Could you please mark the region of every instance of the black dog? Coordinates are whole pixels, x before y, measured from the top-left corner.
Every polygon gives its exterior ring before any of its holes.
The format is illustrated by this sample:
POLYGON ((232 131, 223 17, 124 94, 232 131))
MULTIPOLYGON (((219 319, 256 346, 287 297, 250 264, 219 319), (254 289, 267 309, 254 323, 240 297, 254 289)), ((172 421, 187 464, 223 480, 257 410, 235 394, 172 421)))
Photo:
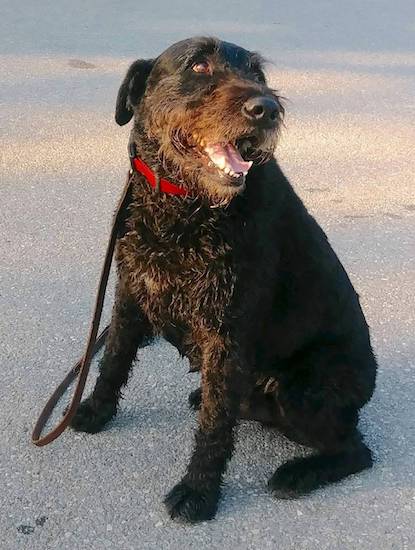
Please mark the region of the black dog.
POLYGON ((372 466, 371 454, 357 428, 359 410, 370 398, 374 390, 376 367, 367 325, 354 289, 322 230, 308 213, 272 156, 284 112, 279 96, 267 86, 260 57, 237 46, 211 38, 197 38, 175 44, 154 60, 137 60, 130 68, 117 96, 116 121, 122 125, 134 118, 131 141, 136 151, 136 167, 147 176, 135 172, 131 200, 117 247, 118 284, 111 326, 99 377, 92 395, 82 404, 71 425, 77 430, 96 433, 115 415, 122 386, 126 383, 137 350, 160 333, 189 359, 192 370, 201 371, 201 389, 190 395, 191 405, 200 409, 194 452, 183 480, 168 494, 165 501, 171 516, 193 522, 213 518, 217 508, 223 473, 233 450, 233 429, 238 418, 254 419, 276 426, 286 437, 316 449, 313 456, 293 460, 278 468, 268 483, 278 498, 293 498, 372 466))

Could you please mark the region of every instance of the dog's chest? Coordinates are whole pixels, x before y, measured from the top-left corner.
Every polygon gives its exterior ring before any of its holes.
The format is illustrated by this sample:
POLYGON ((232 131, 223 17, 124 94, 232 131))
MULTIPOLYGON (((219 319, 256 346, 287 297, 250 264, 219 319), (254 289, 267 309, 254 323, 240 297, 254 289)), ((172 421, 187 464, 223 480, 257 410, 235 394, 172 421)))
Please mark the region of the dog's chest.
POLYGON ((235 282, 234 260, 232 242, 222 230, 212 227, 200 228, 192 234, 189 230, 183 232, 173 229, 158 234, 152 227, 138 222, 120 241, 118 247, 118 263, 124 274, 128 278, 130 290, 154 326, 161 330, 168 324, 184 324, 195 329, 202 325, 214 328, 220 327, 232 299, 235 282))

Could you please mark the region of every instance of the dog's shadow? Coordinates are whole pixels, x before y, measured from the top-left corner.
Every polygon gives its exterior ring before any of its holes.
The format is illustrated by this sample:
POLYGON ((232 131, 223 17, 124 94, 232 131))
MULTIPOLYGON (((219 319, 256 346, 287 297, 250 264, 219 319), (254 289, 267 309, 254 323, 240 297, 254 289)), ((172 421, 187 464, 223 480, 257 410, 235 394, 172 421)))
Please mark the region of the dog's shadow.
MULTIPOLYGON (((188 409, 187 396, 198 385, 196 380, 178 374, 176 367, 185 368, 187 363, 172 366, 172 362, 182 362, 173 348, 168 345, 151 349, 151 353, 158 351, 160 361, 152 372, 137 383, 133 380, 127 391, 118 415, 108 426, 106 431, 122 432, 139 440, 143 452, 148 441, 152 464, 164 471, 165 477, 160 482, 159 492, 162 496, 167 487, 177 482, 184 473, 193 448, 194 440, 193 434, 197 424, 197 413, 188 409), (163 387, 157 384, 158 379, 163 380, 163 387)), ((362 410, 360 426, 366 440, 374 454, 374 467, 295 501, 297 506, 314 506, 324 498, 326 506, 339 504, 361 498, 375 501, 380 493, 393 495, 394 491, 413 490, 415 483, 413 475, 414 461, 415 431, 408 428, 408 412, 399 406, 400 402, 408 402, 410 389, 403 379, 398 379, 390 369, 379 372, 378 388, 371 402, 362 410)), ((236 434, 235 450, 226 474, 220 512, 224 517, 245 514, 250 507, 257 507, 258 498, 268 506, 274 502, 267 490, 267 481, 279 466, 292 458, 309 454, 311 450, 290 441, 273 428, 263 427, 258 422, 240 422, 236 434)), ((278 501, 278 507, 292 507, 292 501, 278 501)))
MULTIPOLYGON (((396 491, 413 489, 415 485, 414 477, 408 474, 411 453, 396 453, 393 435, 387 428, 376 423, 376 415, 372 413, 380 406, 386 407, 379 396, 362 416, 361 425, 367 440, 374 452, 375 463, 372 469, 349 477, 341 482, 319 490, 312 494, 294 501, 274 501, 267 489, 267 482, 277 467, 294 457, 305 456, 313 451, 290 441, 273 428, 264 427, 256 422, 241 422, 238 428, 234 453, 224 480, 224 487, 220 513, 223 518, 248 514, 249 509, 258 507, 258 499, 265 507, 274 506, 289 510, 293 507, 316 507, 324 500, 324 506, 342 506, 345 502, 363 499, 375 502, 380 493, 392 494, 396 491)), ((154 461, 159 461, 167 476, 159 487, 162 495, 166 486, 175 484, 184 472, 193 446, 193 431, 197 424, 195 413, 187 409, 186 403, 173 403, 135 408, 120 415, 109 427, 124 431, 138 430, 144 441, 158 433, 159 437, 148 452, 155 453, 154 461)))

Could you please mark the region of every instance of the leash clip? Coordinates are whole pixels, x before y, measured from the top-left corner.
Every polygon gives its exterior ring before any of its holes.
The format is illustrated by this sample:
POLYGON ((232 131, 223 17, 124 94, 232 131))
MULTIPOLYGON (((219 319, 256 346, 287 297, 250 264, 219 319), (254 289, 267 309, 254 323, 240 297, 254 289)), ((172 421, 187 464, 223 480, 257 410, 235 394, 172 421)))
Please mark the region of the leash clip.
POLYGON ((131 141, 128 145, 128 151, 131 167, 133 173, 135 171, 134 158, 137 156, 136 147, 135 143, 131 141))

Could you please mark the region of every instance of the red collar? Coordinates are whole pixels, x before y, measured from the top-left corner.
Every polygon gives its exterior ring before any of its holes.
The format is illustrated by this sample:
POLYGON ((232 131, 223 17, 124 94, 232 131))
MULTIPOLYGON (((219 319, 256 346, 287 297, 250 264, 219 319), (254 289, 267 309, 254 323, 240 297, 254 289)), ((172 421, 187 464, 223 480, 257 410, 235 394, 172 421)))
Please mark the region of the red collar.
POLYGON ((153 189, 158 189, 158 191, 173 195, 187 196, 187 190, 179 185, 174 184, 166 179, 162 178, 158 179, 156 175, 144 161, 139 158, 136 153, 135 144, 131 143, 129 147, 129 152, 132 169, 142 174, 153 189))

